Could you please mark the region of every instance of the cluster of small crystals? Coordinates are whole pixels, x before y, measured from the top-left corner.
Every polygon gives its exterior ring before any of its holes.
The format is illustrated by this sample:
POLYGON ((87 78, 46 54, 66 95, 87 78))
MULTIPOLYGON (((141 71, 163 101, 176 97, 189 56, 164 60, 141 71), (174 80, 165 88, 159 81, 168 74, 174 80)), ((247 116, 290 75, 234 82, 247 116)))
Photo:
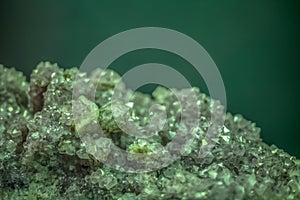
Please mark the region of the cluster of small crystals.
POLYGON ((26 126, 26 121, 31 119, 25 106, 27 103, 27 96, 28 84, 25 78, 21 72, 17 72, 14 68, 9 69, 0 64, 0 191, 4 188, 16 188, 24 186, 27 181, 26 175, 19 172, 21 165, 20 160, 22 149, 22 145, 25 140, 28 133, 28 130, 26 126))
MULTIPOLYGON (((181 107, 175 95, 169 90, 159 86, 151 95, 134 92, 127 106, 129 107, 131 120, 141 126, 148 125, 152 114, 151 105, 160 104, 166 112, 167 116, 166 121, 162 129, 149 138, 136 138, 123 132, 114 120, 111 108, 111 100, 116 86, 120 81, 120 76, 112 70, 97 70, 90 75, 79 73, 76 68, 63 70, 56 65, 48 62, 41 62, 33 72, 29 84, 23 75, 12 68, 0 66, 0 199, 28 200, 73 199, 114 199, 118 200, 147 199, 269 199, 300 199, 300 161, 274 146, 270 146, 262 142, 259 135, 260 129, 253 123, 245 119, 240 115, 226 114, 225 123, 219 136, 207 138, 206 134, 211 124, 210 119, 213 113, 211 107, 217 103, 195 88, 191 89, 198 95, 198 104, 201 114, 195 139, 185 150, 180 158, 167 167, 146 173, 126 173, 106 166, 92 155, 89 151, 91 147, 82 142, 78 131, 87 129, 94 119, 90 111, 95 111, 97 119, 108 139, 121 148, 131 153, 149 153, 158 151, 175 137, 181 112, 181 107), (76 127, 72 110, 72 104, 75 100, 87 106, 89 112, 81 112, 82 119, 76 127), (212 139, 216 145, 204 157, 199 155, 199 150, 209 146, 212 139), (79 90, 75 95, 72 90, 78 86, 79 90), (85 89, 80 91, 80 86, 85 89)), ((109 153, 109 149, 105 149, 103 144, 98 144, 96 139, 96 148, 102 147, 102 156, 109 153)), ((185 94, 184 90, 177 91, 178 94, 185 94)), ((125 89, 121 95, 127 94, 125 89)))

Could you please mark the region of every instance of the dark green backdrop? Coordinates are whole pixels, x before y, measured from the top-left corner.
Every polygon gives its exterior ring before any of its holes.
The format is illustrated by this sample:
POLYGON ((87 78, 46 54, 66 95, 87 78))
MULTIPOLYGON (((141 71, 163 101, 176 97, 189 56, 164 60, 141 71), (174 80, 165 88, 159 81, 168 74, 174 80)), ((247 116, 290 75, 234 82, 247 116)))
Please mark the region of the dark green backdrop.
MULTIPOLYGON (((299 81, 300 7, 298 1, 281 0, 223 1, 218 0, 212 1, 204 0, 190 1, 103 1, 69 1, 1 1, 0 23, 1 31, 1 47, 0 62, 8 66, 14 66, 28 74, 40 60, 49 60, 55 62, 64 67, 79 66, 87 54, 99 43, 108 37, 125 30, 138 27, 153 26, 170 28, 184 33, 195 39, 207 50, 218 66, 223 78, 226 88, 228 104, 228 110, 234 113, 242 113, 246 118, 256 122, 258 126, 262 128, 262 136, 267 143, 274 144, 300 158, 300 124, 299 81)), ((201 79, 185 61, 169 53, 152 50, 132 52, 118 59, 112 66, 121 74, 135 65, 148 62, 159 62, 173 66, 190 79, 192 84, 199 86, 202 90, 207 92, 207 88, 201 79)))

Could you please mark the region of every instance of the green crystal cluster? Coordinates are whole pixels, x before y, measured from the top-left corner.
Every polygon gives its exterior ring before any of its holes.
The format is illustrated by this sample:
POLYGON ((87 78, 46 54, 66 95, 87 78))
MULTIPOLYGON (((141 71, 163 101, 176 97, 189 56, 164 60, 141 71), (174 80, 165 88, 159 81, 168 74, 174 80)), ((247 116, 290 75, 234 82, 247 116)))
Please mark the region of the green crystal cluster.
MULTIPOLYGON (((194 88, 198 98, 201 115, 195 139, 190 145, 186 146, 182 156, 169 166, 147 173, 133 173, 123 172, 109 167, 89 153, 89 148, 99 148, 100 156, 108 156, 110 152, 109 145, 93 141, 94 146, 88 146, 81 141, 78 131, 87 129, 91 123, 95 123, 95 119, 86 113, 96 113, 96 120, 101 126, 106 136, 108 141, 132 154, 145 153, 152 153, 160 150, 175 137, 181 110, 180 104, 172 92, 162 87, 158 87, 151 95, 134 92, 129 104, 132 121, 141 126, 148 125, 151 114, 151 106, 157 102, 167 112, 167 119, 161 131, 148 138, 137 138, 122 131, 113 119, 111 108, 111 100, 115 87, 120 81, 120 76, 112 70, 103 71, 97 70, 91 75, 79 73, 77 68, 63 70, 56 65, 48 62, 41 62, 32 73, 29 84, 21 72, 0 65, 0 199, 25 200, 76 199, 80 200, 91 199, 114 199, 118 200, 149 199, 221 199, 300 199, 300 161, 273 145, 269 146, 262 141, 259 134, 261 130, 255 124, 245 119, 240 115, 226 114, 225 123, 221 130, 220 136, 207 139, 206 135, 212 113, 211 106, 216 102, 194 88), (73 100, 85 106, 90 112, 78 111, 82 117, 76 128, 72 109, 73 100), (204 158, 199 156, 199 149, 211 144, 209 140, 213 140, 215 145, 204 158), (74 96, 73 91, 77 77, 76 85, 84 86, 74 96), (87 88, 97 88, 94 92, 87 88)), ((184 90, 178 92, 184 95, 184 90)))

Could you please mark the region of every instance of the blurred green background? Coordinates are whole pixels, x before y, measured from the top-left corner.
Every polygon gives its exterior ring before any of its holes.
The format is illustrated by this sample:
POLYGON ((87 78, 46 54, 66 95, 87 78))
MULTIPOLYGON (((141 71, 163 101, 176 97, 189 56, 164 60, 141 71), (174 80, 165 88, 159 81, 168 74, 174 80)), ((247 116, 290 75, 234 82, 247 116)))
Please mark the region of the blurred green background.
MULTIPOLYGON (((131 28, 151 26, 169 28, 185 33, 200 43, 208 52, 214 60, 222 75, 227 92, 228 110, 233 113, 241 113, 248 119, 257 123, 262 129, 262 137, 267 143, 275 145, 300 158, 300 122, 299 83, 300 5, 299 1, 267 0, 242 1, 238 0, 160 1, 76 1, 72 0, 62 1, 1 1, 0 23, 1 31, 1 46, 0 63, 8 66, 12 66, 29 74, 39 61, 46 60, 55 62, 64 67, 80 66, 81 62, 95 46, 108 37, 131 28)), ((193 85, 199 86, 206 93, 207 89, 200 77, 187 62, 172 54, 156 50, 140 50, 121 57, 110 66, 122 74, 135 65, 150 62, 155 62, 167 64, 177 69, 189 79, 193 85)), ((145 90, 152 90, 150 86, 140 89, 145 90)))

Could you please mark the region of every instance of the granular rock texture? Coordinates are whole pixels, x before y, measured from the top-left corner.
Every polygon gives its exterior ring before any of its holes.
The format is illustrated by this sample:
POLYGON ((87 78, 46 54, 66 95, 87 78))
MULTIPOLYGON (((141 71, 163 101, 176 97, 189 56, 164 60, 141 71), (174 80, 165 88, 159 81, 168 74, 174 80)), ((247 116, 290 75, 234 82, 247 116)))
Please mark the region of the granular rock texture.
MULTIPOLYGON (((120 76, 113 71, 109 70, 104 71, 98 70, 91 75, 81 73, 75 68, 65 70, 48 62, 41 62, 32 73, 28 84, 22 73, 10 68, 0 65, 0 199, 24 200, 77 199, 115 199, 119 200, 146 199, 256 199, 300 199, 300 161, 273 145, 269 146, 262 141, 259 134, 260 130, 255 124, 245 119, 240 115, 226 114, 224 126, 221 127, 218 137, 205 138, 210 122, 210 117, 214 114, 211 108, 216 102, 202 93, 196 88, 191 88, 197 95, 201 116, 194 141, 188 146, 184 147, 184 151, 180 157, 170 165, 151 172, 137 173, 131 173, 109 167, 98 158, 90 153, 89 149, 101 147, 99 157, 109 155, 110 149, 103 144, 98 144, 96 139, 91 147, 81 141, 78 130, 86 130, 87 124, 92 123, 90 115, 84 115, 76 128, 72 108, 73 101, 78 101, 96 113, 97 121, 101 126, 108 141, 132 154, 143 153, 151 153, 159 151, 175 137, 181 110, 180 104, 172 92, 166 88, 158 87, 151 95, 134 92, 130 99, 130 105, 131 121, 141 126, 149 124, 151 113, 151 107, 154 103, 160 105, 159 109, 163 108, 167 112, 166 121, 162 130, 147 138, 137 138, 124 132, 113 119, 111 108, 111 100, 116 85, 120 80, 120 76), (199 150, 210 144, 209 140, 213 140, 215 144, 205 157, 199 156, 199 150), (85 89, 73 94, 75 78, 79 79, 76 83, 85 89), (94 92, 87 88, 97 88, 94 92)), ((177 90, 180 95, 184 96, 186 90, 177 90)), ((124 95, 126 90, 124 85, 124 95)))

